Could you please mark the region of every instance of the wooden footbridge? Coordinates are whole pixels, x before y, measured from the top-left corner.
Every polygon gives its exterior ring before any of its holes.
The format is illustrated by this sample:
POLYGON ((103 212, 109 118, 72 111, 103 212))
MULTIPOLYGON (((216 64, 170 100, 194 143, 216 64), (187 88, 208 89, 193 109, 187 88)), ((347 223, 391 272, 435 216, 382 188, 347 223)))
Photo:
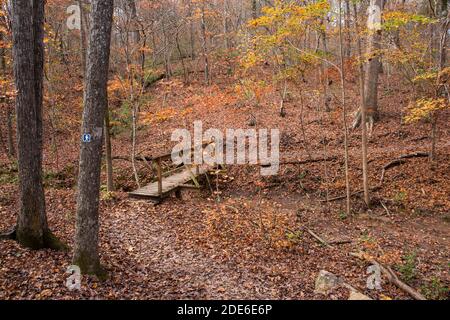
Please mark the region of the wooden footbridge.
MULTIPOLYGON (((151 200, 156 203, 160 203, 165 198, 174 193, 179 196, 182 189, 200 189, 201 187, 198 181, 201 176, 204 174, 209 184, 209 179, 207 175, 210 170, 214 169, 214 166, 204 164, 200 165, 190 164, 183 164, 180 166, 166 172, 163 172, 163 163, 167 161, 171 161, 172 154, 168 153, 154 157, 145 157, 144 161, 152 165, 152 167, 156 169, 156 181, 153 182, 128 194, 131 197, 151 200)), ((202 146, 202 151, 207 146, 212 143, 204 143, 202 146)), ((191 152, 195 151, 191 148, 191 152)))

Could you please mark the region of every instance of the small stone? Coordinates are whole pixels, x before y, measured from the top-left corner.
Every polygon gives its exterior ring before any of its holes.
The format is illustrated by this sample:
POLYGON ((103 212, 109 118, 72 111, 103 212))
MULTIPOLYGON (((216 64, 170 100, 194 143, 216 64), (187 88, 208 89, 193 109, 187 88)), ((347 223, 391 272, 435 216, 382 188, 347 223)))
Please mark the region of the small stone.
POLYGON ((371 298, 359 292, 351 290, 350 292, 350 296, 349 296, 348 300, 356 300, 360 301, 365 300, 372 300, 371 298))
POLYGON ((46 289, 44 290, 40 293, 40 295, 43 299, 44 298, 50 297, 53 293, 52 290, 48 289, 46 289))
POLYGON ((315 285, 315 293, 318 294, 322 294, 327 295, 329 292, 338 287, 342 284, 342 280, 341 280, 335 275, 325 270, 321 270, 316 280, 315 285))

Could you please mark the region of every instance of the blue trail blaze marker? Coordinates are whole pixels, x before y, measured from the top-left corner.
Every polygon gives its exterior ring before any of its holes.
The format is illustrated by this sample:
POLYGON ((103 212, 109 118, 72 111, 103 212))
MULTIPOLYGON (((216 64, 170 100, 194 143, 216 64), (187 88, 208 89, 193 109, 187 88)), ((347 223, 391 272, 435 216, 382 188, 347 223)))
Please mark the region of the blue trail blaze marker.
POLYGON ((91 142, 91 135, 89 134, 83 134, 83 141, 84 143, 88 143, 91 142))

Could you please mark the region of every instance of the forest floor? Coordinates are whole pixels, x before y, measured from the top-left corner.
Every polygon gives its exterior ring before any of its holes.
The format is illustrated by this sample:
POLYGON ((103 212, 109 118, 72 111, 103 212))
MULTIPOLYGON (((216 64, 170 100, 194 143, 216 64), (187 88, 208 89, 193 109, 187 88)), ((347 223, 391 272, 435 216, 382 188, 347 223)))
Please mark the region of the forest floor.
MULTIPOLYGON (((203 128, 250 128, 249 121, 254 117, 257 128, 278 128, 281 132, 281 159, 307 159, 309 153, 315 156, 337 156, 336 160, 302 165, 282 165, 278 176, 262 177, 257 166, 229 166, 226 174, 212 181, 214 188, 218 187, 220 193, 185 191, 182 199, 171 198, 157 206, 145 201, 128 198, 127 192, 136 188, 129 162, 115 160, 115 182, 120 191, 110 194, 102 191, 100 244, 102 263, 109 272, 109 279, 102 283, 91 277, 83 277, 82 292, 70 292, 65 285, 72 252, 30 251, 11 241, 0 241, 0 299, 344 299, 348 299, 348 291, 339 289, 326 296, 314 293, 315 280, 320 270, 331 271, 362 292, 375 299, 411 299, 407 294, 384 280, 381 292, 366 289, 368 264, 348 254, 362 251, 393 268, 399 277, 430 298, 448 299, 450 280, 450 142, 449 112, 443 113, 439 121, 438 161, 432 166, 426 158, 414 158, 388 171, 382 187, 372 193, 373 207, 367 211, 360 195, 352 197, 352 215, 345 214, 345 200, 326 202, 327 192, 330 198, 345 195, 342 113, 337 98, 333 98, 329 112, 318 111, 320 96, 306 84, 292 94, 285 118, 279 117, 275 96, 268 96, 257 106, 238 99, 234 86, 223 76, 216 79, 216 84, 207 88, 196 82, 186 85, 177 79, 159 82, 147 92, 141 114, 138 151, 147 156, 169 151, 174 143, 169 141, 172 131, 177 128, 193 129, 193 121, 203 120, 203 128), (308 228, 329 242, 342 241, 347 243, 326 247, 309 235, 308 228)), ((380 119, 376 124, 369 144, 370 186, 378 186, 383 166, 402 155, 430 150, 430 123, 406 125, 402 121, 411 94, 398 79, 383 76, 380 90, 380 119)), ((47 210, 50 228, 72 248, 75 224, 77 162, 79 143, 79 120, 69 125, 62 125, 55 131, 47 125, 45 131, 57 133, 48 137, 44 154, 47 210)), ((14 166, 2 154, 0 176, 0 230, 5 231, 13 227, 17 214, 17 173, 14 166)), ((359 191, 362 187, 360 130, 350 131, 350 178, 352 190, 359 191)), ((113 153, 118 156, 129 156, 131 147, 129 130, 114 132, 113 153)), ((353 113, 358 104, 357 92, 350 89, 348 105, 353 113)), ((140 165, 140 177, 149 182, 148 171, 140 165)), ((76 107, 66 112, 81 118, 80 108, 76 107)), ((119 106, 112 103, 113 115, 122 113, 119 106)), ((334 96, 340 96, 333 84, 330 89, 334 96)))

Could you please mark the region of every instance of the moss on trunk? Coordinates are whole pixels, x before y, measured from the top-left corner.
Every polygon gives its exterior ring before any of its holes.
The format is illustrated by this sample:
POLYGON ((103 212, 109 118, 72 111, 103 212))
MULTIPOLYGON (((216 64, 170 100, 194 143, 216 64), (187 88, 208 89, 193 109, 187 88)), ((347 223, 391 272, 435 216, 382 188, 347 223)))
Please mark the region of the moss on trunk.
POLYGON ((108 274, 106 270, 102 267, 98 259, 94 259, 86 252, 82 252, 78 251, 78 253, 73 259, 72 264, 78 266, 80 269, 82 274, 96 276, 99 281, 106 281, 108 278, 108 274))
POLYGON ((18 229, 16 233, 16 239, 19 244, 26 248, 32 249, 33 250, 37 250, 42 249, 46 246, 44 246, 44 241, 43 236, 35 233, 30 230, 22 230, 18 229))
POLYGON ((44 233, 44 242, 45 248, 47 248, 59 251, 68 251, 69 249, 68 245, 62 241, 57 238, 50 230, 46 230, 44 233))

